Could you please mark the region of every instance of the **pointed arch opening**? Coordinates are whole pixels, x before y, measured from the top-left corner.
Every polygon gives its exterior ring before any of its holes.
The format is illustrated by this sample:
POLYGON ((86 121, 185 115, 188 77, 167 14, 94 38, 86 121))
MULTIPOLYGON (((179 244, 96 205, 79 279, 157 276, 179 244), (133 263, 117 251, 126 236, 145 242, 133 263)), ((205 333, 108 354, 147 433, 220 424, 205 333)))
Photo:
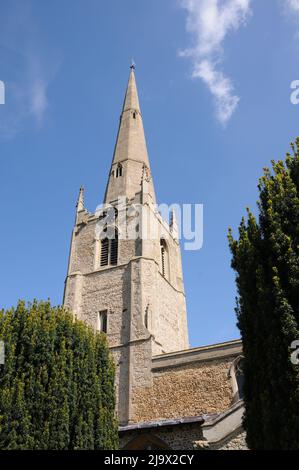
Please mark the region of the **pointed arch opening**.
POLYGON ((244 359, 242 356, 237 362, 235 365, 235 374, 238 390, 238 399, 243 399, 244 395, 244 375, 243 371, 244 365, 244 359))
POLYGON ((244 358, 243 356, 238 356, 233 362, 230 368, 229 372, 229 376, 231 380, 233 391, 233 401, 235 402, 244 398, 244 358))
POLYGON ((163 450, 167 450, 171 449, 163 440, 156 436, 150 433, 142 433, 136 437, 131 440, 122 450, 159 450, 159 449, 163 450))
POLYGON ((118 164, 116 169, 116 173, 115 174, 116 178, 121 177, 123 173, 123 168, 121 164, 118 164))

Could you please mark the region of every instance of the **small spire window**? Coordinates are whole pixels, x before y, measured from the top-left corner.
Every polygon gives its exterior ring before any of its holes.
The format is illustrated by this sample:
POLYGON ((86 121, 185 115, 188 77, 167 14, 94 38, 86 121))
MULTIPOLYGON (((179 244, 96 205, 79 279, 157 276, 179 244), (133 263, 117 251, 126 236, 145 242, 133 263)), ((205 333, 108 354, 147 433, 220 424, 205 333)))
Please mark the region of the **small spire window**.
POLYGON ((122 166, 120 163, 117 167, 115 177, 116 175, 116 179, 117 178, 122 176, 122 166))

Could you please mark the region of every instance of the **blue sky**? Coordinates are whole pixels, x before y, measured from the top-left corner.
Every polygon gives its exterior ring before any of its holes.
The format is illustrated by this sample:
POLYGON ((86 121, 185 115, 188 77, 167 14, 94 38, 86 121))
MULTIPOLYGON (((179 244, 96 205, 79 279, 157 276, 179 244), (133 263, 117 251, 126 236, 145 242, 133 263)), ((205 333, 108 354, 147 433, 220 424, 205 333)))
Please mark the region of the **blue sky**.
POLYGON ((6 308, 16 303, 17 299, 50 298, 54 304, 61 303, 76 202, 79 186, 84 184, 86 205, 91 212, 102 200, 116 136, 118 121, 132 56, 136 63, 136 74, 154 181, 159 203, 204 203, 204 245, 200 251, 182 251, 191 346, 223 341, 239 337, 234 311, 236 293, 226 236, 229 225, 235 232, 247 205, 255 210, 258 178, 271 159, 282 158, 298 132, 299 107, 290 103, 290 83, 299 78, 299 0, 127 0, 53 0, 47 2, 35 0, 0 0, 0 78, 6 85, 6 104, 0 106, 0 177, 1 223, 0 247, 1 273, 0 292, 1 306, 6 308))

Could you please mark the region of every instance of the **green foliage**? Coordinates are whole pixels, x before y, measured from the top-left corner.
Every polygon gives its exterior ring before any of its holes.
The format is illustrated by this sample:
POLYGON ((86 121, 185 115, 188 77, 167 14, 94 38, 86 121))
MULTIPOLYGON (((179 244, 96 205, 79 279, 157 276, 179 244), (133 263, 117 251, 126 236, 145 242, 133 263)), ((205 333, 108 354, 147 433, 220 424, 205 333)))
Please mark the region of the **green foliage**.
POLYGON ((0 338, 5 344, 5 364, 0 366, 0 449, 118 449, 117 423, 115 419, 114 370, 104 334, 97 333, 81 322, 75 321, 72 316, 60 307, 52 308, 49 302, 34 302, 28 305, 20 301, 16 309, 0 312, 0 338))
POLYGON ((250 449, 299 449, 299 366, 291 363, 291 343, 295 340, 299 340, 299 138, 292 146, 293 155, 287 154, 286 161, 272 162, 273 172, 266 168, 258 186, 260 195, 258 203, 259 213, 258 222, 248 209, 248 220, 242 219, 239 229, 239 240, 234 240, 230 229, 229 242, 232 255, 232 266, 237 274, 238 297, 236 310, 244 348, 244 395, 246 410, 244 424, 247 434, 247 441, 250 449))

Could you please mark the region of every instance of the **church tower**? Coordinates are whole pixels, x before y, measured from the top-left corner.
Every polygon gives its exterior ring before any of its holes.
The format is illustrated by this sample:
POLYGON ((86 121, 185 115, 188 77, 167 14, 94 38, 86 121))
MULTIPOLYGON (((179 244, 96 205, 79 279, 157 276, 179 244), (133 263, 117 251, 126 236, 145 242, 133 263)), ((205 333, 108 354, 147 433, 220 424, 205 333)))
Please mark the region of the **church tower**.
POLYGON ((64 305, 78 318, 107 334, 109 345, 116 364, 116 385, 119 422, 124 425, 133 422, 138 414, 137 404, 140 391, 152 386, 152 358, 156 355, 189 348, 180 247, 174 213, 169 223, 165 221, 157 210, 154 186, 149 161, 135 78, 135 71, 132 65, 123 106, 114 153, 104 198, 104 204, 93 213, 89 213, 84 206, 84 191, 81 187, 77 204, 75 227, 72 234, 68 271, 65 284, 64 305))

